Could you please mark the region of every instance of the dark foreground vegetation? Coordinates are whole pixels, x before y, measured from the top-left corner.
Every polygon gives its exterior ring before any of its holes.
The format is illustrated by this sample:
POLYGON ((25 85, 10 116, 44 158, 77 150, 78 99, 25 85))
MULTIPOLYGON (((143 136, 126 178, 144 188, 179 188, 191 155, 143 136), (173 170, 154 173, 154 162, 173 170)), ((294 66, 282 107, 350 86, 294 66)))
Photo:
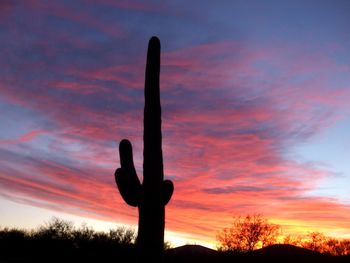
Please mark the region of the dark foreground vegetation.
MULTIPOLYGON (((76 229, 72 223, 55 218, 49 222, 35 230, 29 231, 14 229, 0 228, 0 262, 103 262, 136 262, 136 249, 134 243, 136 234, 134 230, 120 227, 108 232, 97 232, 90 228, 84 225, 76 229)), ((322 253, 291 245, 284 244, 272 245, 252 251, 218 251, 196 245, 189 245, 165 250, 164 262, 189 262, 193 263, 198 262, 204 263, 215 262, 219 263, 238 262, 268 262, 272 263, 283 262, 283 263, 294 262, 300 263, 305 262, 343 263, 350 262, 350 255, 344 256, 333 256, 328 253, 322 253)))
POLYGON ((40 227, 35 230, 28 231, 17 229, 10 229, 6 228, 0 229, 0 262, 82 262, 102 262, 114 258, 116 262, 133 262, 135 257, 134 248, 135 231, 131 229, 121 227, 105 232, 97 232, 90 228, 84 225, 79 228, 75 228, 73 223, 56 218, 53 218, 51 221, 40 227))
POLYGON ((312 251, 335 256, 341 256, 350 255, 350 239, 338 239, 333 237, 329 237, 320 232, 310 232, 305 235, 281 235, 281 227, 278 225, 269 223, 267 219, 260 215, 248 215, 244 217, 239 216, 234 218, 232 226, 224 229, 218 234, 217 239, 219 242, 219 250, 237 252, 249 252, 276 244, 292 245, 298 247, 307 249, 312 251))

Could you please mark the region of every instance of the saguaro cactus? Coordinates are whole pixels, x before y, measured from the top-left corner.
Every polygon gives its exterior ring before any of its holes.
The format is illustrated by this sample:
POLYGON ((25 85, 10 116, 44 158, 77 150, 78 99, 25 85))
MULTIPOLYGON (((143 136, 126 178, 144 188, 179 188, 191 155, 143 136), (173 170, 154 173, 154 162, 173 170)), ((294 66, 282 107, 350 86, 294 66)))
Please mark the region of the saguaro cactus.
POLYGON ((144 136, 144 148, 143 181, 141 185, 135 169, 133 161, 132 147, 130 142, 125 139, 120 142, 119 149, 121 168, 118 168, 115 173, 116 184, 125 202, 131 206, 138 207, 139 215, 139 224, 137 241, 137 245, 139 249, 140 255, 145 261, 160 262, 162 257, 164 242, 165 212, 165 206, 169 201, 172 195, 174 187, 172 182, 168 180, 164 181, 162 147, 160 92, 159 85, 160 63, 160 40, 156 37, 152 37, 149 42, 147 57, 145 80, 144 136))

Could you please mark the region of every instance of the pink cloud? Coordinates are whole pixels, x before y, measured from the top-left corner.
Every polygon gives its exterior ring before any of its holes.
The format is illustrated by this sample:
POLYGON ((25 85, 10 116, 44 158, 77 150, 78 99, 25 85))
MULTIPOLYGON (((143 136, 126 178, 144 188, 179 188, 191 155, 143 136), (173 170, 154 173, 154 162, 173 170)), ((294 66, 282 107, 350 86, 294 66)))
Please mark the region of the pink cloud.
POLYGON ((32 141, 32 140, 41 135, 43 135, 47 133, 47 131, 43 130, 32 130, 22 135, 17 138, 11 139, 0 140, 0 145, 5 145, 20 144, 26 142, 32 141))
POLYGON ((108 92, 108 89, 100 85, 87 84, 83 84, 76 82, 71 82, 59 81, 55 83, 53 83, 49 86, 54 87, 58 88, 57 89, 70 91, 85 95, 96 93, 108 92))
POLYGON ((112 81, 116 82, 126 87, 136 89, 141 89, 143 86, 143 77, 144 73, 139 66, 128 65, 124 64, 125 65, 119 65, 113 66, 106 68, 100 68, 95 70, 87 71, 79 71, 75 72, 77 75, 95 80, 112 81))

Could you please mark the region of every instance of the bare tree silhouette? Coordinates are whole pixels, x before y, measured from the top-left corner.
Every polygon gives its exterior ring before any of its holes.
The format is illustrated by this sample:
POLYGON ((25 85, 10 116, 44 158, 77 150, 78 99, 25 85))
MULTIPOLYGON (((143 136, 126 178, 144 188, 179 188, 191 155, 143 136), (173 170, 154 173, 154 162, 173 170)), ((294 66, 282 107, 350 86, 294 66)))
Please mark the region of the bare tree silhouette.
POLYGON ((140 258, 144 261, 159 262, 162 260, 164 244, 165 210, 165 206, 171 198, 174 189, 172 181, 166 180, 164 182, 162 147, 161 120, 160 90, 159 85, 160 63, 160 40, 156 37, 152 37, 149 42, 147 57, 145 80, 145 97, 144 120, 144 148, 143 181, 141 185, 135 169, 133 161, 132 146, 130 142, 125 139, 120 142, 119 148, 121 168, 118 168, 115 173, 116 184, 125 202, 131 206, 138 207, 139 213, 139 224, 137 242, 140 258))
POLYGON ((258 214, 248 215, 244 217, 239 216, 235 218, 233 223, 230 228, 225 228, 218 234, 217 238, 220 243, 220 250, 243 251, 252 251, 260 247, 265 247, 276 243, 276 240, 278 236, 280 227, 277 225, 269 223, 267 219, 258 214))

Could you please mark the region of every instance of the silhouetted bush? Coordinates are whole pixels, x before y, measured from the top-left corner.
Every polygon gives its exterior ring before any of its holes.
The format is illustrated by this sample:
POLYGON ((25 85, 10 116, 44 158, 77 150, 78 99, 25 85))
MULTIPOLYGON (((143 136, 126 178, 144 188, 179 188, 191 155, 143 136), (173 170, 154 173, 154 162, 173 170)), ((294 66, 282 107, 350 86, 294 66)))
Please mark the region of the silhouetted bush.
POLYGON ((69 240, 73 239, 74 224, 72 222, 53 217, 50 221, 41 226, 33 233, 33 237, 37 239, 42 239, 61 240, 69 240))
POLYGON ((76 228, 72 222, 63 220, 58 218, 52 218, 50 221, 34 230, 27 231, 23 230, 6 228, 0 229, 0 260, 13 261, 40 262, 62 262, 73 261, 98 262, 101 260, 107 260, 111 257, 117 258, 121 260, 128 259, 128 262, 133 262, 134 256, 134 250, 135 232, 132 228, 119 227, 108 232, 97 232, 83 224, 80 228, 76 228))
MULTIPOLYGON (((279 232, 280 226, 268 223, 269 222, 260 215, 254 215, 252 216, 248 215, 244 217, 235 217, 232 227, 225 228, 216 236, 220 244, 218 249, 221 251, 236 252, 247 252, 275 244, 278 244, 277 239, 279 232)), ((318 232, 312 232, 305 236, 297 235, 287 235, 281 243, 285 245, 291 245, 307 249, 312 251, 335 256, 341 256, 350 255, 350 239, 338 239, 326 236, 322 233, 318 232)))
POLYGON ((307 240, 301 243, 301 246, 308 249, 322 253, 324 253, 338 256, 349 255, 350 255, 350 240, 348 239, 337 239, 332 237, 328 237, 323 234, 324 233, 316 232, 312 232, 307 236, 307 240))
POLYGON ((227 250, 240 252, 251 251, 255 249, 268 246, 274 244, 278 235, 279 227, 278 225, 268 223, 267 219, 264 218, 260 215, 248 215, 245 217, 238 217, 234 218, 233 225, 229 228, 225 228, 218 234, 217 238, 220 243, 219 250, 227 251, 227 250))

